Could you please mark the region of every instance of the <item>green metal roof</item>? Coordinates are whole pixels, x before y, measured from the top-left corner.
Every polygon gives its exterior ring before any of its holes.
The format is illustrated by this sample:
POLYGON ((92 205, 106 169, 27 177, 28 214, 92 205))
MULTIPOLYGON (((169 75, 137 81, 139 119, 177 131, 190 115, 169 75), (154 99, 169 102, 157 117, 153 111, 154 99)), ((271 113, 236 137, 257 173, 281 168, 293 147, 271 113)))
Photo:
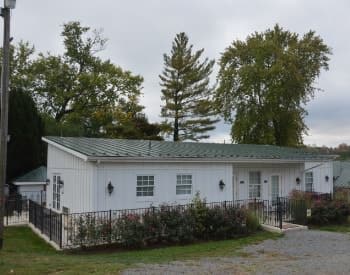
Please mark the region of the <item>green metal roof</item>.
POLYGON ((45 182, 47 178, 47 169, 45 166, 41 166, 37 168, 15 179, 14 182, 45 182))
POLYGON ((45 137, 45 139, 86 156, 90 159, 107 158, 122 158, 165 159, 184 159, 188 158, 201 159, 233 160, 238 159, 264 159, 307 160, 323 160, 332 159, 332 156, 318 154, 314 152, 309 152, 301 149, 282 147, 267 145, 226 144, 205 143, 183 142, 158 141, 138 140, 127 140, 115 139, 93 138, 71 137, 45 137))
POLYGON ((333 164, 333 174, 335 179, 334 183, 334 187, 344 187, 349 188, 350 186, 350 161, 335 161, 333 164))

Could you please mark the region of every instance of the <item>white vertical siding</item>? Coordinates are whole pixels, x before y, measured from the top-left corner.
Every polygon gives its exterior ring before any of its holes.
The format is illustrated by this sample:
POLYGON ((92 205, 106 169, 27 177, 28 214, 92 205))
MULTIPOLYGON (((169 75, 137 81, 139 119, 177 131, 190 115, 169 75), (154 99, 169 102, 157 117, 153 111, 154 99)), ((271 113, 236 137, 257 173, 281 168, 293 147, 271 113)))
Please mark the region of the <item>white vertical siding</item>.
MULTIPOLYGON (((332 193, 333 191, 333 163, 334 162, 331 161, 327 162, 321 162, 323 163, 315 162, 309 162, 305 163, 305 171, 308 172, 308 171, 313 172, 313 183, 314 191, 324 193, 332 193), (328 177, 328 181, 326 180, 326 176, 328 177)), ((304 176, 303 181, 304 182, 305 181, 305 177, 304 176)))
POLYGON ((201 198, 206 198, 208 202, 230 200, 232 200, 232 164, 177 164, 153 163, 143 164, 99 164, 97 170, 97 210, 149 207, 151 205, 158 205, 164 203, 177 203, 184 204, 190 202, 197 191, 200 191, 201 198), (155 182, 154 197, 136 197, 136 180, 138 175, 153 175, 155 182), (192 195, 176 195, 176 176, 179 174, 188 174, 192 175, 192 195), (108 194, 107 187, 109 181, 111 181, 114 187, 114 192, 110 195, 108 194), (219 180, 223 180, 225 184, 224 190, 220 191, 219 184, 219 180))
POLYGON ((94 165, 92 163, 86 162, 79 158, 63 151, 51 145, 48 145, 48 152, 47 175, 50 180, 50 184, 47 189, 47 203, 48 207, 52 208, 53 176, 55 174, 60 174, 61 178, 64 182, 64 187, 61 193, 61 207, 67 207, 71 212, 88 211, 94 211, 95 195, 93 188, 94 175, 93 170, 94 165))
POLYGON ((261 199, 267 200, 271 200, 271 176, 278 175, 280 178, 280 186, 279 190, 280 196, 288 196, 292 190, 301 190, 301 184, 296 184, 296 179, 297 177, 301 178, 303 174, 304 165, 303 163, 297 164, 274 164, 254 163, 249 164, 233 164, 233 172, 235 180, 234 191, 235 199, 242 200, 249 198, 249 171, 259 171, 261 174, 261 199))

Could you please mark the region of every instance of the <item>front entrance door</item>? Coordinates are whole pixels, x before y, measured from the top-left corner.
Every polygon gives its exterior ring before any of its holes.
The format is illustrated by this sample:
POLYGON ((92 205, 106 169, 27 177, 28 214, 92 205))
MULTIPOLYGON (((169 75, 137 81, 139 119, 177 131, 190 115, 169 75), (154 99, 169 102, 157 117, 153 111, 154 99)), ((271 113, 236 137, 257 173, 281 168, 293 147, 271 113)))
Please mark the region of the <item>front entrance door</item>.
POLYGON ((277 201, 277 197, 281 196, 280 195, 280 176, 278 175, 272 175, 271 178, 271 198, 273 203, 275 203, 277 201))
POLYGON ((233 174, 232 177, 232 200, 234 200, 232 201, 237 200, 237 196, 236 187, 235 174, 233 174))

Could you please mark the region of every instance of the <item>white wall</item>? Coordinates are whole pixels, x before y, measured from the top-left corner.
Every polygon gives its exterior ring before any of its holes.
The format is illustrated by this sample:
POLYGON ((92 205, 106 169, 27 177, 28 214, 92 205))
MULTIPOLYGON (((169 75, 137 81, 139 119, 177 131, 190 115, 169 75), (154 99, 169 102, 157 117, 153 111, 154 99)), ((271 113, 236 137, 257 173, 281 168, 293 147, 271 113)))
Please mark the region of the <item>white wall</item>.
POLYGON ((97 196, 97 210, 149 207, 151 204, 155 206, 164 203, 175 203, 184 204, 191 201, 196 191, 200 191, 201 198, 206 198, 208 202, 232 200, 232 164, 181 164, 157 163, 139 164, 100 164, 97 169, 98 173, 97 182, 95 192, 97 196), (154 175, 155 181, 154 197, 136 197, 137 175, 154 175), (191 174, 193 185, 191 196, 176 195, 176 178, 177 174, 191 174), (108 194, 107 187, 109 181, 111 181, 114 187, 114 192, 110 195, 108 194), (223 180, 226 185, 223 191, 219 190, 219 180, 223 180))
MULTIPOLYGON (((26 184, 28 185, 18 185, 17 188, 18 193, 22 195, 23 196, 25 196, 30 199, 39 203, 41 203, 41 191, 45 190, 43 185, 30 185, 26 184)), ((43 201, 45 198, 43 193, 43 195, 43 201)))
POLYGON ((302 176, 303 171, 304 167, 304 163, 296 164, 291 163, 287 164, 276 164, 253 163, 249 164, 233 164, 234 183, 234 190, 235 198, 239 200, 243 200, 249 198, 249 171, 261 171, 261 199, 267 200, 271 200, 271 176, 276 175, 280 176, 280 196, 288 196, 293 189, 301 190, 301 184, 297 185, 296 182, 296 178, 302 176))
POLYGON ((93 193, 94 173, 94 165, 79 158, 63 151, 51 145, 48 145, 47 175, 50 180, 50 184, 47 188, 47 206, 52 209, 53 185, 53 174, 59 174, 64 182, 64 186, 61 192, 61 210, 63 206, 69 208, 70 212, 90 211, 94 211, 95 194, 93 193))
MULTIPOLYGON (((333 162, 331 161, 329 162, 320 163, 318 162, 311 162, 305 163, 305 171, 308 172, 308 171, 313 172, 313 182, 314 190, 315 192, 328 193, 332 193, 333 191, 333 162), (326 180, 326 176, 328 176, 328 183, 326 180)), ((303 184, 305 180, 303 176, 303 184)))

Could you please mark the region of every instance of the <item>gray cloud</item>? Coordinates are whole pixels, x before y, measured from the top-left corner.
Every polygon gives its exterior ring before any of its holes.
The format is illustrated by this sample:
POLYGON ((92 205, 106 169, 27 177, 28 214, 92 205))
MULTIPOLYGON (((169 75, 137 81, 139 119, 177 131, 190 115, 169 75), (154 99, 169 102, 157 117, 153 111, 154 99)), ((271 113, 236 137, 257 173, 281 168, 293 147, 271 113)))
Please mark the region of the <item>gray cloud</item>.
MULTIPOLYGON (((160 90, 158 77, 163 65, 162 55, 170 50, 172 40, 175 34, 181 31, 187 32, 195 48, 205 48, 205 56, 218 59, 222 51, 235 39, 243 39, 253 31, 262 31, 278 23, 287 29, 302 34, 313 28, 332 48, 333 54, 329 72, 323 72, 317 84, 325 92, 317 94, 315 99, 308 104, 309 115, 307 121, 310 136, 304 138, 306 143, 336 145, 341 142, 350 143, 350 109, 347 104, 350 102, 348 74, 347 68, 350 58, 348 49, 350 42, 350 28, 348 12, 350 8, 350 1, 340 0, 335 3, 327 0, 291 0, 287 1, 269 0, 262 1, 206 0, 149 0, 145 1, 139 0, 73 0, 35 0, 31 1, 18 1, 17 8, 13 13, 13 34, 16 41, 23 40, 33 42, 39 51, 58 53, 63 52, 60 36, 62 23, 76 19, 93 28, 103 28, 105 36, 109 38, 108 47, 101 55, 126 68, 145 77, 143 103, 146 107, 146 113, 152 121, 159 121, 160 102, 160 90)), ((212 140, 219 142, 229 139, 230 126, 220 123, 217 130, 212 133, 212 140)))

